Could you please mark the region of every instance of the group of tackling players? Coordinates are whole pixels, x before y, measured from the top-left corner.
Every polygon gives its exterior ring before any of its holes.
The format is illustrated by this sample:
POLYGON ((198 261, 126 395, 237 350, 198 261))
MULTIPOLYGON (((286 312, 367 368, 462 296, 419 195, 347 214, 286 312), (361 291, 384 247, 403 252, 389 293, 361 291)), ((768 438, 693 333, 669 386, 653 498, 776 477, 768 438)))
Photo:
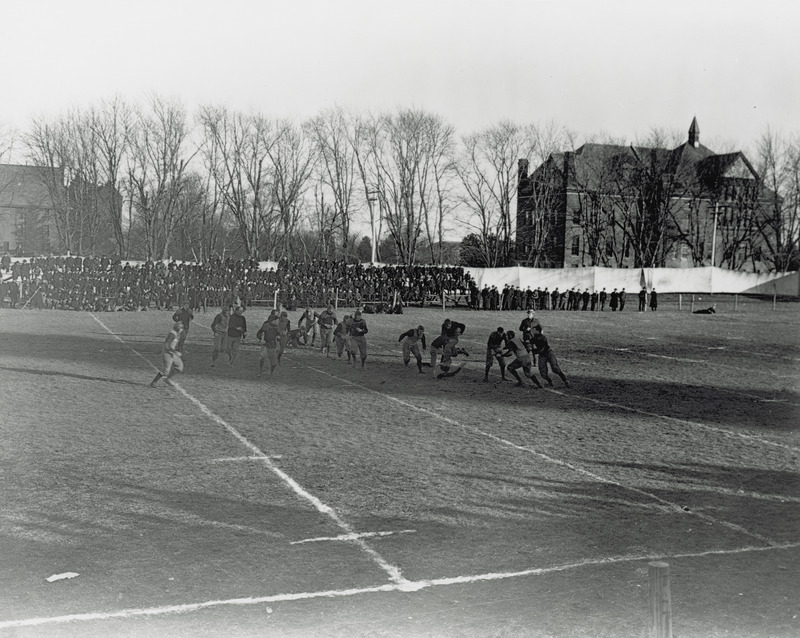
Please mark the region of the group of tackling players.
MULTIPOLYGON (((347 363, 355 365, 358 354, 363 370, 367 356, 367 326, 360 309, 338 321, 333 306, 329 305, 320 314, 306 309, 293 330, 286 310, 273 309, 256 334, 260 347, 258 376, 262 376, 268 361, 270 377, 274 373, 287 346, 298 347, 310 344, 313 349, 319 337, 319 352, 330 358, 334 351, 338 357, 347 354, 347 363)), ((516 380, 519 387, 524 385, 518 369, 538 388, 543 387, 532 371, 537 356, 539 372, 550 388, 554 386, 547 367, 561 378, 566 388, 570 386, 532 310, 528 310, 526 318, 520 324, 519 333, 499 327, 488 336, 484 381, 489 382, 489 373, 495 361, 499 364, 502 380, 507 370, 516 380), (510 357, 514 359, 507 366, 506 359, 510 357)), ((441 333, 430 343, 430 364, 423 364, 421 352, 427 349, 425 330, 421 325, 399 335, 404 365, 409 365, 413 353, 419 373, 423 373, 423 365, 429 365, 438 379, 456 376, 466 364, 454 365, 452 360, 460 355, 468 356, 468 352, 458 344, 466 328, 465 324, 447 319, 441 325, 441 333)), ((215 366, 221 352, 227 356, 230 367, 236 360, 240 345, 247 335, 247 325, 242 305, 233 306, 233 315, 229 306, 223 306, 212 322, 211 329, 214 337, 211 366, 215 366)), ((162 377, 168 380, 174 370, 183 371, 182 351, 192 312, 182 308, 173 317, 174 323, 162 346, 163 368, 151 383, 152 388, 162 377)))
POLYGON ((548 373, 548 367, 560 377, 566 388, 570 386, 546 337, 540 322, 534 316, 533 310, 529 310, 519 327, 519 335, 512 330, 506 331, 501 326, 490 334, 487 344, 486 362, 484 380, 489 382, 489 372, 495 360, 499 363, 502 378, 506 379, 504 371, 508 370, 517 381, 516 386, 525 385, 516 370, 522 369, 523 373, 536 387, 541 388, 541 384, 531 371, 538 357, 538 371, 550 388, 554 385, 548 373), (505 366, 505 357, 515 357, 509 365, 505 366))
MULTIPOLYGON (((533 373, 532 369, 538 356, 539 372, 550 388, 554 385, 548 373, 548 367, 561 378, 566 388, 570 386, 543 331, 541 324, 534 316, 533 310, 529 310, 519 326, 519 335, 513 331, 506 332, 503 327, 499 327, 488 336, 484 381, 489 382, 489 372, 496 360, 499 365, 502 379, 506 379, 506 369, 515 378, 518 386, 524 386, 523 382, 517 371, 522 368, 523 374, 538 388, 543 387, 533 373), (507 365, 505 360, 513 356, 511 363, 507 365)), ((434 376, 441 378, 453 376, 462 370, 465 364, 453 367, 452 359, 459 355, 469 356, 467 352, 459 346, 459 338, 467 328, 464 324, 446 319, 441 328, 441 333, 431 344, 430 352, 431 364, 434 369, 434 376), (436 358, 440 357, 439 365, 436 358)), ((409 365, 412 353, 416 360, 419 373, 423 372, 422 355, 420 351, 420 343, 424 352, 426 348, 424 326, 419 326, 401 334, 398 340, 402 346, 404 364, 409 365)))

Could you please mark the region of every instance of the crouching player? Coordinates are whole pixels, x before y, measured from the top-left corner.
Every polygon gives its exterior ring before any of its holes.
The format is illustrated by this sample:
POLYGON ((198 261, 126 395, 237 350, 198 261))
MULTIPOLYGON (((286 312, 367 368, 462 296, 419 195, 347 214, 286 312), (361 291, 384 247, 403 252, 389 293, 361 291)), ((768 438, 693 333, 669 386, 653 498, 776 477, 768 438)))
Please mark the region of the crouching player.
POLYGON ((538 366, 540 374, 547 382, 549 387, 553 387, 552 381, 548 374, 548 363, 553 372, 561 378, 566 388, 570 386, 558 363, 556 356, 550 347, 547 339, 542 333, 542 329, 541 324, 533 327, 532 342, 532 346, 536 355, 539 357, 538 366))
POLYGON ((448 338, 446 335, 440 335, 434 342, 440 339, 448 339, 442 349, 441 362, 434 369, 433 375, 438 379, 450 377, 454 376, 464 368, 466 364, 464 363, 457 367, 452 367, 452 359, 460 354, 468 357, 468 352, 464 349, 458 347, 461 330, 457 329, 453 337, 448 338))
POLYGON ((443 354, 443 349, 449 339, 463 334, 466 328, 465 324, 459 322, 455 322, 446 318, 442 325, 440 337, 438 337, 431 343, 430 354, 430 366, 435 369, 437 357, 443 354))
POLYGON ((183 323, 180 321, 175 321, 173 327, 166 337, 162 345, 162 352, 163 368, 150 383, 150 387, 156 387, 156 383, 163 377, 168 382, 174 370, 183 372, 184 367, 180 351, 177 349, 183 332, 183 323))
POLYGON ((259 342, 264 339, 260 349, 259 370, 258 375, 262 377, 265 360, 268 360, 270 364, 270 377, 279 363, 279 317, 272 314, 262 325, 256 335, 259 342))
POLYGON ((505 372, 506 368, 505 361, 503 354, 504 345, 506 342, 506 335, 502 327, 498 327, 496 331, 492 332, 489 336, 487 344, 485 372, 484 379, 485 383, 489 381, 489 372, 495 360, 499 365, 502 379, 506 380, 505 372))
POLYGON ((517 381, 516 386, 523 386, 523 382, 516 370, 522 368, 523 372, 534 384, 537 388, 542 388, 541 384, 532 373, 532 363, 531 346, 525 343, 511 331, 507 331, 506 350, 503 354, 504 357, 515 356, 514 360, 507 366, 507 370, 514 376, 517 381))
POLYGON ((298 348, 303 346, 306 342, 306 332, 304 326, 300 326, 300 327, 293 329, 288 332, 287 339, 288 343, 286 343, 294 348, 298 348))
POLYGON ((411 329, 401 334, 398 340, 402 345, 403 362, 407 366, 410 362, 412 352, 416 360, 419 373, 423 373, 422 366, 422 356, 420 350, 420 342, 423 350, 426 350, 426 340, 424 332, 424 327, 421 325, 415 329, 411 329))

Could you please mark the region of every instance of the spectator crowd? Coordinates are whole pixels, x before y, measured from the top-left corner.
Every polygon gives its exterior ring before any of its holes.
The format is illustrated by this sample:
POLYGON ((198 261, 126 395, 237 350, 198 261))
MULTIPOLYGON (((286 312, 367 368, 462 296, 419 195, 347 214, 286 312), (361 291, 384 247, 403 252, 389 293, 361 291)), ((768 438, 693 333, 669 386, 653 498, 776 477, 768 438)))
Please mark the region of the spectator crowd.
POLYGON ((4 255, 0 260, 0 300, 12 307, 23 307, 98 311, 168 309, 184 306, 196 310, 236 303, 246 306, 261 302, 280 302, 285 308, 320 307, 332 303, 338 306, 356 307, 369 305, 388 310, 401 305, 435 303, 445 293, 466 299, 473 282, 463 268, 419 265, 411 267, 365 265, 326 260, 295 263, 282 260, 273 267, 262 269, 258 261, 250 259, 215 258, 204 264, 172 261, 125 262, 105 256, 101 257, 53 256, 16 260, 4 255))
POLYGON ((486 286, 479 290, 473 283, 470 288, 469 305, 472 309, 493 310, 561 310, 604 311, 607 307, 612 311, 623 311, 628 297, 624 287, 620 290, 614 288, 610 293, 604 288, 599 291, 580 290, 576 287, 560 290, 556 287, 552 292, 547 288, 523 289, 518 286, 506 285, 501 291, 495 286, 486 286))
POLYGON ((48 256, 13 260, 6 254, 0 257, 0 302, 11 307, 23 307, 100 311, 163 309, 186 307, 197 310, 237 303, 246 307, 261 302, 271 305, 276 302, 286 308, 335 306, 364 307, 369 311, 396 311, 404 305, 440 305, 443 294, 455 303, 476 310, 601 310, 623 311, 626 301, 626 290, 599 291, 521 287, 512 285, 479 287, 469 273, 460 267, 423 265, 401 266, 350 264, 341 261, 325 260, 294 263, 283 260, 265 269, 254 259, 215 258, 206 263, 167 261, 125 262, 109 257, 48 256))

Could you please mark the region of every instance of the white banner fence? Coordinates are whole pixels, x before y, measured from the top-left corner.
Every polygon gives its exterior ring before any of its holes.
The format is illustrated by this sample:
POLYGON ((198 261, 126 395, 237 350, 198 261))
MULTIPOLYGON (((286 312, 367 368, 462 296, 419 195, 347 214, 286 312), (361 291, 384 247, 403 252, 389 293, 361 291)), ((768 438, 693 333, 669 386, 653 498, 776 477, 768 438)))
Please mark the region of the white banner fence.
POLYGON ((660 293, 746 294, 790 296, 800 297, 800 272, 780 273, 748 273, 731 271, 715 267, 681 268, 642 268, 636 269, 593 267, 562 269, 551 269, 518 267, 496 268, 468 268, 464 270, 469 272, 479 288, 495 286, 501 290, 506 285, 532 289, 567 290, 574 288, 591 291, 624 289, 629 293, 637 293, 643 287, 649 292, 654 289, 660 293))

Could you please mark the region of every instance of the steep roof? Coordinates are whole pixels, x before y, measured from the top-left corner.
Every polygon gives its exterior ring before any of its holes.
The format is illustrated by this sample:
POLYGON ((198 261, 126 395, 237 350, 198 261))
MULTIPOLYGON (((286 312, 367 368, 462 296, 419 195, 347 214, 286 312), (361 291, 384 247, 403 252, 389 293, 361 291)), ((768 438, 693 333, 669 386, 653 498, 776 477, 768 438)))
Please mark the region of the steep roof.
POLYGON ((698 172, 700 176, 706 180, 726 178, 732 178, 758 180, 759 176, 753 167, 741 151, 727 154, 712 155, 702 160, 698 166, 698 172))
POLYGON ((672 150, 668 148, 587 143, 571 152, 552 154, 545 163, 534 171, 534 175, 545 180, 557 174, 562 184, 566 181, 568 188, 580 190, 613 190, 616 185, 622 184, 625 177, 638 168, 647 168, 673 180, 675 184, 688 188, 715 189, 726 179, 743 179, 758 180, 759 176, 742 152, 717 155, 699 142, 699 126, 695 117, 690 127, 687 141, 672 150))

